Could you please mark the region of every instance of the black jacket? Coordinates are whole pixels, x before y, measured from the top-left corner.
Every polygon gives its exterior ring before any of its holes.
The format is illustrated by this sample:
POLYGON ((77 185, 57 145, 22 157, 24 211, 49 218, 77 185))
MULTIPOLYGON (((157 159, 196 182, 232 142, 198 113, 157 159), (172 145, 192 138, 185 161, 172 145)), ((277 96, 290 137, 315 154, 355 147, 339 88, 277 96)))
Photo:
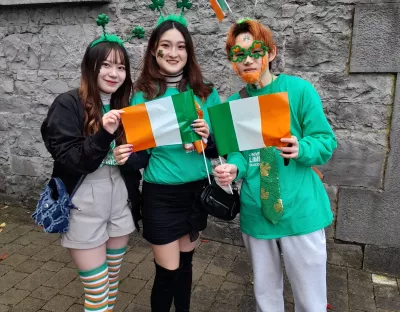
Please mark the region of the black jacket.
MULTIPOLYGON (((115 139, 114 135, 108 133, 105 129, 101 128, 97 133, 89 136, 84 136, 84 108, 78 94, 78 90, 77 89, 58 95, 50 108, 48 114, 41 127, 41 134, 47 149, 54 159, 54 164, 52 177, 59 177, 65 185, 68 193, 71 194, 82 176, 93 172, 98 169, 101 163, 109 151, 111 142, 115 139)), ((140 198, 139 185, 141 177, 139 170, 147 165, 149 157, 147 151, 140 151, 142 152, 132 153, 127 161, 120 169, 128 191, 129 198, 136 227, 138 228, 138 222, 141 218, 140 207, 141 202, 140 198)))

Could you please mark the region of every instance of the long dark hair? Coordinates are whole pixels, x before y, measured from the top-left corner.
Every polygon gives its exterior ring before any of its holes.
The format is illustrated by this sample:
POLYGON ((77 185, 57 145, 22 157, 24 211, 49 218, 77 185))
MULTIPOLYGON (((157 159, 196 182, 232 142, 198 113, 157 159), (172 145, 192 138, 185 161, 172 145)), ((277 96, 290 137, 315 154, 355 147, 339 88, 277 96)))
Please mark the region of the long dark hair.
MULTIPOLYGON (((92 47, 88 46, 84 55, 81 65, 81 78, 79 91, 79 95, 84 106, 85 115, 84 124, 84 133, 88 135, 96 133, 101 128, 102 122, 102 105, 100 97, 100 92, 97 81, 97 78, 102 64, 112 52, 119 56, 121 62, 125 65, 126 75, 125 81, 111 97, 110 109, 120 109, 129 106, 129 99, 132 88, 132 83, 129 60, 126 50, 124 47, 116 43, 106 42, 102 42, 92 47)), ((116 132, 120 145, 125 138, 122 134, 122 126, 116 132)))
POLYGON ((156 28, 153 31, 150 37, 144 59, 142 63, 142 71, 134 86, 134 91, 143 91, 145 99, 149 100, 162 95, 166 92, 167 86, 164 76, 159 71, 159 67, 156 60, 155 51, 162 35, 167 31, 174 28, 178 30, 183 35, 186 45, 186 50, 188 55, 186 64, 183 69, 183 77, 178 86, 178 90, 181 92, 186 91, 188 85, 198 97, 204 100, 212 93, 213 83, 205 83, 204 79, 199 66, 196 60, 193 43, 192 39, 187 28, 178 22, 170 21, 165 21, 156 28))

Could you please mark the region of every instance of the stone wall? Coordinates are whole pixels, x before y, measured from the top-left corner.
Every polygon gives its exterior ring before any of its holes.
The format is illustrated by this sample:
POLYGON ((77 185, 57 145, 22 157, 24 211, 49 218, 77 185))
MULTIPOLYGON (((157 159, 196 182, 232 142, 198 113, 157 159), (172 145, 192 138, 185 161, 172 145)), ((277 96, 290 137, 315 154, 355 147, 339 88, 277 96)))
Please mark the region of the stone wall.
MULTIPOLYGON (((278 46, 278 57, 274 64, 274 71, 298 75, 312 81, 322 97, 326 114, 337 135, 339 147, 331 161, 322 168, 336 218, 335 224, 327 231, 330 241, 335 242, 330 249, 332 261, 350 262, 350 256, 357 256, 356 266, 363 265, 365 269, 374 270, 400 275, 400 222, 399 199, 395 191, 400 173, 397 158, 399 145, 394 138, 399 126, 400 92, 396 74, 399 70, 400 50, 398 38, 400 5, 399 1, 345 0, 258 0, 258 7, 254 9, 254 0, 230 0, 231 7, 235 14, 230 20, 246 16, 255 17, 273 29, 278 46)), ((100 30, 95 24, 97 14, 106 13, 110 18, 110 29, 124 36, 128 34, 132 25, 139 23, 145 27, 148 37, 156 20, 155 14, 146 8, 149 1, 74 1, 0 0, 0 202, 11 202, 33 207, 42 186, 48 177, 52 162, 42 143, 39 128, 49 106, 58 94, 77 86, 79 82, 79 64, 86 46, 100 30)), ((198 0, 188 15, 199 61, 206 77, 215 83, 223 100, 243 85, 234 75, 224 54, 224 40, 230 24, 229 19, 219 24, 206 0, 198 0)), ((205 233, 207 237, 241 244, 237 221, 228 224, 210 220, 212 224, 205 233)), ((133 77, 137 77, 146 43, 136 41, 127 45, 132 62, 133 77)), ((173 1, 166 1, 169 12, 173 11, 173 1)))

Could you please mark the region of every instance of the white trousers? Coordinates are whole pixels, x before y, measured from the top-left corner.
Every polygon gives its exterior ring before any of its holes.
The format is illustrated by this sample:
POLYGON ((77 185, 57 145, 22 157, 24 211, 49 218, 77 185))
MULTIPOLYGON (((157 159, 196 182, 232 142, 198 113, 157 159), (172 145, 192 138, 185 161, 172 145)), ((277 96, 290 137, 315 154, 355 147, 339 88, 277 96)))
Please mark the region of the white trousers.
POLYGON ((290 282, 294 298, 295 308, 295 312, 327 312, 326 264, 327 258, 325 233, 322 229, 309 234, 297 236, 290 236, 281 238, 268 240, 258 239, 242 233, 244 242, 253 267, 254 281, 254 291, 257 308, 257 312, 284 312, 283 283, 283 276, 281 260, 281 252, 282 252, 286 273, 290 282), (278 241, 281 247, 281 251, 278 249, 278 241))

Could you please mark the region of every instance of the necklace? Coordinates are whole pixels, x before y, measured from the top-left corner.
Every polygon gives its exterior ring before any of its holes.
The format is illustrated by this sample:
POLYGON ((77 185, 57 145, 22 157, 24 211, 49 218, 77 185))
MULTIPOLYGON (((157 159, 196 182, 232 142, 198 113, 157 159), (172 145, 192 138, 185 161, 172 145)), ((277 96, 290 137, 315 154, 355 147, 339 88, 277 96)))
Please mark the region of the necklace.
MULTIPOLYGON (((275 78, 273 74, 270 73, 271 80, 269 84, 268 82, 268 84, 264 86, 262 82, 261 81, 260 79, 258 82, 259 88, 263 88, 268 85, 270 85, 274 82, 275 78)), ((257 87, 258 89, 257 84, 252 84, 251 87, 252 85, 253 89, 257 89, 257 87)))

